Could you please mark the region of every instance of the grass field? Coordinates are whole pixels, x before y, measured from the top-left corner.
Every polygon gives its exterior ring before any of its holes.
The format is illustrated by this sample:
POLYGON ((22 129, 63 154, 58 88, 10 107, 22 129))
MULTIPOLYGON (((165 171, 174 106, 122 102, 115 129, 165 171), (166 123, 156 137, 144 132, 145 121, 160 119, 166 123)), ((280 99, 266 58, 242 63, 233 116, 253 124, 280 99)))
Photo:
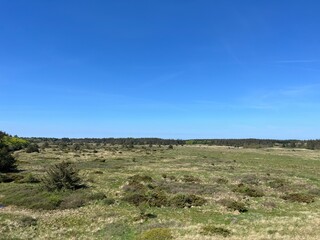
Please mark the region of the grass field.
POLYGON ((40 153, 27 153, 23 150, 15 153, 20 172, 11 174, 15 181, 0 183, 0 239, 202 239, 320 239, 320 150, 270 148, 250 149, 210 146, 174 146, 172 150, 165 146, 136 146, 131 149, 119 146, 97 145, 92 144, 87 148, 76 151, 68 149, 62 150, 53 144, 49 148, 41 149, 40 153), (47 192, 36 179, 41 179, 48 166, 63 161, 70 161, 75 165, 88 188, 67 192, 47 192))

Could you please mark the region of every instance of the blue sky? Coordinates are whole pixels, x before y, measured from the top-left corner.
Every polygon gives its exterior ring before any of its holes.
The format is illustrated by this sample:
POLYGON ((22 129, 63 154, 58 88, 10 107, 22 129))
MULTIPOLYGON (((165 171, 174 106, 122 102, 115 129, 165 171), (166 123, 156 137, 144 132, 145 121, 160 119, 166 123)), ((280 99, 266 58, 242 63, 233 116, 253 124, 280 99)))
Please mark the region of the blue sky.
POLYGON ((248 138, 313 139, 320 137, 320 22, 320 1, 270 0, 252 1, 222 0, 218 1, 204 0, 197 1, 187 0, 100 1, 66 0, 48 1, 0 0, 0 129, 21 136, 76 137, 142 137, 185 138, 248 138))

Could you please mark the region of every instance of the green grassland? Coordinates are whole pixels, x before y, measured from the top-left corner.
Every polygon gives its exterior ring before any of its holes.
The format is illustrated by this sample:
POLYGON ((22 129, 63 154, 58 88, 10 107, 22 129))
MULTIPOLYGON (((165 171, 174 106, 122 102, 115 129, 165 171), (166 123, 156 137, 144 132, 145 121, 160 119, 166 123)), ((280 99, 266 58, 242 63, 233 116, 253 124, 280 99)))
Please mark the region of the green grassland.
POLYGON ((165 146, 136 146, 129 148, 121 146, 87 144, 85 149, 75 150, 70 147, 62 149, 52 144, 46 148, 41 148, 39 153, 26 153, 25 150, 15 151, 19 171, 5 175, 12 180, 0 182, 0 239, 202 239, 320 239, 320 150, 272 148, 251 149, 204 145, 174 146, 172 150, 165 146), (43 177, 46 169, 51 165, 67 160, 73 163, 87 187, 73 191, 47 192, 40 181, 43 177))

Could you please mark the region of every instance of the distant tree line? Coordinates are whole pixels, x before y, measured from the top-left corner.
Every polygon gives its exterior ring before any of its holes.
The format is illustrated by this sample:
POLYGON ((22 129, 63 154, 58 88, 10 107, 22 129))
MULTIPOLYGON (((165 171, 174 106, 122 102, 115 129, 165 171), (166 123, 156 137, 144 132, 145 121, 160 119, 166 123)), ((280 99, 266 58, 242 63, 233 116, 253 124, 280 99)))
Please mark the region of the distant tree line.
POLYGON ((198 139, 186 140, 186 144, 192 145, 193 144, 215 145, 220 146, 245 147, 243 148, 256 148, 273 147, 277 147, 300 148, 305 148, 314 150, 315 149, 320 149, 320 140, 286 140, 264 139, 257 139, 251 138, 253 139, 198 139))
POLYGON ((129 147, 133 147, 135 145, 150 145, 148 146, 157 145, 188 145, 201 144, 205 145, 228 146, 232 147, 255 148, 275 147, 292 148, 305 148, 314 150, 316 149, 320 149, 320 139, 316 140, 287 140, 265 139, 257 139, 253 138, 245 139, 192 139, 186 140, 172 139, 150 138, 25 138, 30 142, 38 144, 41 143, 46 145, 51 144, 55 144, 61 146, 74 145, 74 148, 78 146, 77 144, 83 145, 88 144, 97 144, 120 145, 129 147))
POLYGON ((183 145, 185 144, 185 140, 166 139, 156 138, 59 138, 29 138, 26 140, 28 140, 35 143, 48 142, 55 144, 80 144, 91 143, 100 144, 121 145, 129 146, 132 145, 183 145))

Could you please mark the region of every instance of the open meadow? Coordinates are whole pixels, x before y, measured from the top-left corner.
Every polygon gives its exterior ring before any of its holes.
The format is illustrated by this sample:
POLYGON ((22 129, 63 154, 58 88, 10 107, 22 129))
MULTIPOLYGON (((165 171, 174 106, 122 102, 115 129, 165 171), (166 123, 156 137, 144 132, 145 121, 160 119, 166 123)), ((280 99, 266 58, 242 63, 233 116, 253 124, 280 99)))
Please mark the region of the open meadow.
POLYGON ((61 146, 51 143, 46 146, 40 146, 40 152, 27 153, 25 149, 17 151, 13 154, 17 160, 18 172, 3 174, 0 186, 0 239, 182 239, 259 239, 320 239, 320 150, 293 149, 287 148, 239 148, 219 146, 189 145, 168 147, 168 145, 142 145, 128 146, 88 143, 75 148, 73 145, 61 146), (42 181, 49 167, 62 162, 70 162, 79 172, 79 176, 86 187, 73 190, 50 191, 45 188, 42 181))

